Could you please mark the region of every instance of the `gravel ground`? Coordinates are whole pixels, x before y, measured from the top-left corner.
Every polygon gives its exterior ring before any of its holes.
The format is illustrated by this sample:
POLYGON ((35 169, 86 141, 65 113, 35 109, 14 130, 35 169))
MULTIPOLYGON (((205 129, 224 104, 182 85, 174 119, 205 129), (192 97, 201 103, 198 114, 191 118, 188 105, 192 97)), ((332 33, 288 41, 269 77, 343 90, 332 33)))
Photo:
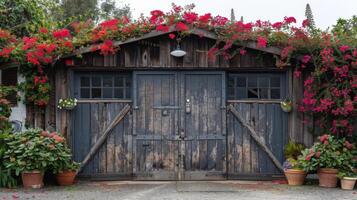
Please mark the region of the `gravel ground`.
POLYGON ((344 191, 338 188, 330 189, 321 188, 317 186, 306 186, 290 187, 286 185, 274 184, 270 182, 229 181, 207 181, 185 182, 163 182, 115 181, 113 182, 80 182, 73 186, 66 187, 48 186, 39 190, 25 190, 21 188, 15 189, 0 189, 0 200, 25 199, 49 199, 54 200, 58 199, 63 200, 68 199, 91 200, 108 199, 131 200, 232 200, 243 200, 247 199, 252 200, 260 200, 267 199, 276 200, 280 199, 285 200, 341 200, 345 199, 352 200, 357 200, 357 190, 349 191, 344 191))

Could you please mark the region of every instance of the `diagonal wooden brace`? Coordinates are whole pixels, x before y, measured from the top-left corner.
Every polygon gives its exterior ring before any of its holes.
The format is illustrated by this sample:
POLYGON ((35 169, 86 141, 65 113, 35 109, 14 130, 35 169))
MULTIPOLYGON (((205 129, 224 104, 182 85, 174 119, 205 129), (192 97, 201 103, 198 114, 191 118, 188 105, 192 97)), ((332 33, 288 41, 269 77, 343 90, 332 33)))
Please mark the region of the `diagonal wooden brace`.
POLYGON ((240 116, 239 112, 235 109, 233 105, 229 105, 228 108, 233 115, 238 119, 243 126, 247 128, 250 135, 257 143, 258 145, 262 147, 263 151, 266 152, 269 157, 277 168, 284 172, 284 170, 282 166, 279 161, 272 152, 266 145, 264 141, 261 140, 257 133, 252 126, 251 126, 240 116))
POLYGON ((128 104, 127 103, 124 107, 118 114, 105 130, 101 135, 100 137, 92 147, 89 152, 84 159, 81 164, 80 168, 77 172, 77 174, 87 165, 89 161, 95 154, 106 140, 108 136, 112 129, 116 127, 117 124, 123 120, 126 115, 130 110, 130 105, 128 104))

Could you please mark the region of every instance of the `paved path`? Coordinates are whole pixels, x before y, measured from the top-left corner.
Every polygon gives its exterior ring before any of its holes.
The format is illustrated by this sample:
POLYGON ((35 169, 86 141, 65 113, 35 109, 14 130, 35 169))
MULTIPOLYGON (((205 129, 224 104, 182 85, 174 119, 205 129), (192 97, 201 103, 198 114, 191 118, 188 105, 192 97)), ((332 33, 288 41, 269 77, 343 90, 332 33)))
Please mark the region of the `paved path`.
POLYGON ((338 188, 332 189, 327 189, 316 186, 312 186, 290 187, 286 185, 280 185, 269 182, 225 181, 213 182, 209 181, 193 182, 144 182, 122 181, 120 182, 81 182, 73 186, 65 187, 48 186, 40 190, 24 190, 20 188, 12 190, 6 189, 0 189, 0 200, 25 199, 25 200, 38 199, 64 200, 68 199, 91 200, 111 199, 126 200, 247 200, 264 200, 268 199, 275 200, 341 200, 345 199, 352 200, 357 200, 357 190, 349 191, 344 191, 338 188))

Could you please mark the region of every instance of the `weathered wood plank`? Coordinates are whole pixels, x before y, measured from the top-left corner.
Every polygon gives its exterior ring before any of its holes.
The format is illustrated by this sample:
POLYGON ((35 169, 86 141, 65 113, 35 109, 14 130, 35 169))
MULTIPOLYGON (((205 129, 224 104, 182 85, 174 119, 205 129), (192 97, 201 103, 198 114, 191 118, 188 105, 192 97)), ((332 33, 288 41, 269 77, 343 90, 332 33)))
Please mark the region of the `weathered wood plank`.
POLYGON ((113 121, 109 124, 107 129, 102 132, 101 136, 90 150, 87 156, 86 156, 81 164, 81 167, 79 171, 83 168, 97 151, 106 140, 108 135, 113 128, 121 121, 130 110, 130 106, 128 105, 126 105, 120 113, 115 117, 113 121))
POLYGON ((276 167, 282 171, 283 171, 283 168, 279 161, 272 152, 260 138, 252 126, 251 126, 241 117, 239 113, 233 106, 229 106, 229 110, 233 113, 235 117, 237 117, 242 124, 244 126, 248 129, 250 134, 255 141, 259 144, 268 155, 273 162, 276 166, 276 167))

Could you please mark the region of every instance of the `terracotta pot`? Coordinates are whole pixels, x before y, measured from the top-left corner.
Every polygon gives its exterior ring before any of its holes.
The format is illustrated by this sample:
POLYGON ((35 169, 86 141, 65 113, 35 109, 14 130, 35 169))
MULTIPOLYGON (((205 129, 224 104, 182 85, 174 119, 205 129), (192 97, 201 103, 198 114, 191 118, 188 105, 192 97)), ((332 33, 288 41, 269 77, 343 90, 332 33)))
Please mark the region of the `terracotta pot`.
POLYGON ((28 171, 22 172, 22 179, 24 188, 31 188, 35 189, 42 188, 44 184, 43 183, 43 172, 36 170, 32 171, 28 171))
POLYGON ((303 185, 306 175, 305 171, 297 169, 288 169, 286 170, 285 171, 285 175, 288 181, 288 184, 291 185, 296 186, 303 185))
POLYGON ((327 168, 320 168, 319 170, 318 168, 319 186, 324 187, 333 188, 337 186, 337 180, 338 182, 337 175, 338 171, 337 169, 327 168))
POLYGON ((341 188, 345 190, 353 190, 356 182, 357 178, 351 177, 343 177, 341 180, 341 188))
POLYGON ((62 172, 57 174, 56 177, 57 183, 62 186, 64 186, 73 185, 75 177, 76 177, 76 171, 64 171, 62 172))

